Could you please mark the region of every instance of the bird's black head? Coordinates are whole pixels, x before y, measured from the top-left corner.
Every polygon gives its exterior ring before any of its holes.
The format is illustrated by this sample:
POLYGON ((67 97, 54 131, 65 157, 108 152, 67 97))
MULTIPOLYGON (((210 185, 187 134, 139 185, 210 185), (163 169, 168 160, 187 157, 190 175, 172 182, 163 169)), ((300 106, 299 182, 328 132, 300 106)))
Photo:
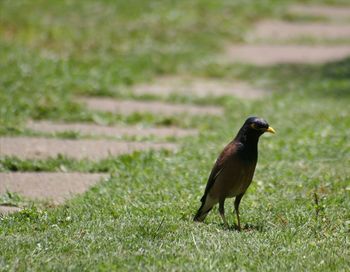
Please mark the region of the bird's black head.
POLYGON ((262 134, 266 132, 275 133, 274 129, 271 127, 269 125, 266 120, 263 119, 258 117, 249 117, 245 122, 244 126, 247 127, 248 130, 254 131, 261 135, 262 134))
POLYGON ((275 133, 275 130, 271 127, 269 125, 266 120, 263 119, 258 117, 249 117, 245 122, 241 129, 240 130, 236 138, 242 141, 251 140, 258 140, 258 139, 262 134, 266 132, 275 133))

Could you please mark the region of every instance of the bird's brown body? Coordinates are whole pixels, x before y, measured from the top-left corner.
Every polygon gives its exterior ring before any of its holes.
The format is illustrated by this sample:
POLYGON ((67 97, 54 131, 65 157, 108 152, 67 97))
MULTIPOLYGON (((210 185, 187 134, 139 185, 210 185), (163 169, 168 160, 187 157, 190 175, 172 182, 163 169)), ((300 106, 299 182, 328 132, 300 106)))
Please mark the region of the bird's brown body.
POLYGON ((230 154, 227 154, 228 156, 225 166, 222 169, 211 189, 208 193, 212 197, 219 200, 220 197, 229 198, 234 197, 245 192, 249 186, 252 180, 254 173, 256 163, 247 163, 237 158, 234 153, 230 154))
POLYGON ((227 224, 224 212, 224 203, 226 198, 236 197, 235 202, 235 207, 238 223, 238 227, 240 230, 240 224, 238 207, 241 199, 251 183, 253 178, 258 156, 258 139, 265 131, 274 132, 274 130, 268 126, 267 122, 261 119, 254 117, 250 117, 245 123, 234 140, 227 145, 218 157, 209 177, 207 185, 203 196, 201 200, 202 204, 194 219, 196 221, 203 221, 213 206, 219 203, 219 212, 226 226, 227 224))

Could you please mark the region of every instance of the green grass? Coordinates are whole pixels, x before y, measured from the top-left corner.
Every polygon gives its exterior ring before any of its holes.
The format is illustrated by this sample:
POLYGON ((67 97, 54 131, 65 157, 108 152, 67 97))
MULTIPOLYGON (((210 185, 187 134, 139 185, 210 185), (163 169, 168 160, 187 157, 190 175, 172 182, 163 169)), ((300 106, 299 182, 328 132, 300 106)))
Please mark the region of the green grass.
MULTIPOLYGON (((350 267, 350 200, 349 195, 350 129, 350 59, 323 65, 281 65, 263 68, 246 65, 230 65, 217 62, 211 57, 228 41, 240 41, 255 19, 266 16, 276 16, 287 2, 272 1, 138 1, 1 1, 0 7, 0 135, 31 135, 31 131, 22 131, 28 119, 46 119, 66 121, 160 125, 176 125, 201 129, 200 136, 179 140, 181 147, 178 152, 139 152, 96 162, 74 160, 60 156, 46 160, 23 160, 11 157, 0 158, 0 171, 74 171, 111 173, 111 178, 61 206, 49 209, 39 203, 31 203, 21 212, 0 218, 0 271, 82 271, 86 270, 207 271, 348 271, 350 267), (127 117, 93 112, 74 102, 73 97, 80 94, 136 98, 124 91, 129 85, 169 73, 186 74, 218 78, 246 80, 258 86, 274 90, 274 94, 257 101, 242 101, 234 98, 200 99, 190 96, 169 97, 164 100, 180 103, 217 104, 225 108, 225 117, 203 117, 177 116, 167 119, 158 116, 146 115, 127 117), (241 219, 245 231, 225 230, 217 211, 213 211, 203 225, 191 222, 213 162, 221 148, 233 137, 248 115, 265 117, 278 133, 274 136, 266 135, 261 137, 259 161, 253 182, 241 204, 241 219)), ((0 201, 17 205, 23 201, 21 197, 10 193, 0 197, 0 201)), ((228 220, 233 224, 233 201, 226 201, 228 220)))
POLYGON ((15 193, 13 193, 8 191, 4 194, 0 195, 0 205, 5 206, 13 206, 15 207, 20 205, 23 200, 21 196, 19 194, 15 193))

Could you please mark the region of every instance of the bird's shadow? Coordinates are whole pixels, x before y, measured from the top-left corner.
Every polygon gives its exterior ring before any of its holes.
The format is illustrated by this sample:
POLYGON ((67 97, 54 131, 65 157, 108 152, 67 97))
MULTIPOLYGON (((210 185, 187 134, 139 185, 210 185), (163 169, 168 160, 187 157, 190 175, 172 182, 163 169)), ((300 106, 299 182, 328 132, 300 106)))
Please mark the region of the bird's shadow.
MULTIPOLYGON (((225 223, 213 222, 206 223, 204 222, 194 222, 196 223, 203 224, 216 225, 216 226, 221 228, 224 230, 242 232, 251 232, 255 231, 260 232, 264 232, 265 230, 264 226, 260 224, 251 224, 247 223, 242 226, 241 229, 240 231, 238 227, 238 226, 235 222, 233 225, 229 225, 227 228, 224 224, 225 223)), ((186 216, 188 217, 183 217, 180 219, 187 221, 193 221, 192 217, 190 217, 186 216)))
POLYGON ((246 232, 254 232, 252 231, 262 232, 264 231, 264 227, 262 225, 246 224, 245 225, 241 227, 241 231, 236 224, 232 225, 227 228, 226 228, 224 224, 220 224, 223 228, 229 230, 229 231, 246 232))

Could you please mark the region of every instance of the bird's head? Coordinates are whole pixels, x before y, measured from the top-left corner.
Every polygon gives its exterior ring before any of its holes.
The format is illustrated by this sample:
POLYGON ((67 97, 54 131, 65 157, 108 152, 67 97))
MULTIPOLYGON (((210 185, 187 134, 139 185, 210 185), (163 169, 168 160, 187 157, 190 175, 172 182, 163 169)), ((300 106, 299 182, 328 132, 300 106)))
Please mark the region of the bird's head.
POLYGON ((243 143, 257 143, 259 139, 260 136, 266 132, 275 133, 275 130, 271 127, 269 125, 264 119, 257 117, 249 117, 245 122, 239 131, 236 137, 235 136, 235 141, 237 141, 243 143))
POLYGON ((266 132, 273 133, 274 135, 275 131, 272 127, 270 127, 266 120, 263 119, 258 117, 249 117, 245 122, 243 126, 244 129, 245 127, 245 131, 250 134, 256 134, 260 136, 261 135, 266 132))

